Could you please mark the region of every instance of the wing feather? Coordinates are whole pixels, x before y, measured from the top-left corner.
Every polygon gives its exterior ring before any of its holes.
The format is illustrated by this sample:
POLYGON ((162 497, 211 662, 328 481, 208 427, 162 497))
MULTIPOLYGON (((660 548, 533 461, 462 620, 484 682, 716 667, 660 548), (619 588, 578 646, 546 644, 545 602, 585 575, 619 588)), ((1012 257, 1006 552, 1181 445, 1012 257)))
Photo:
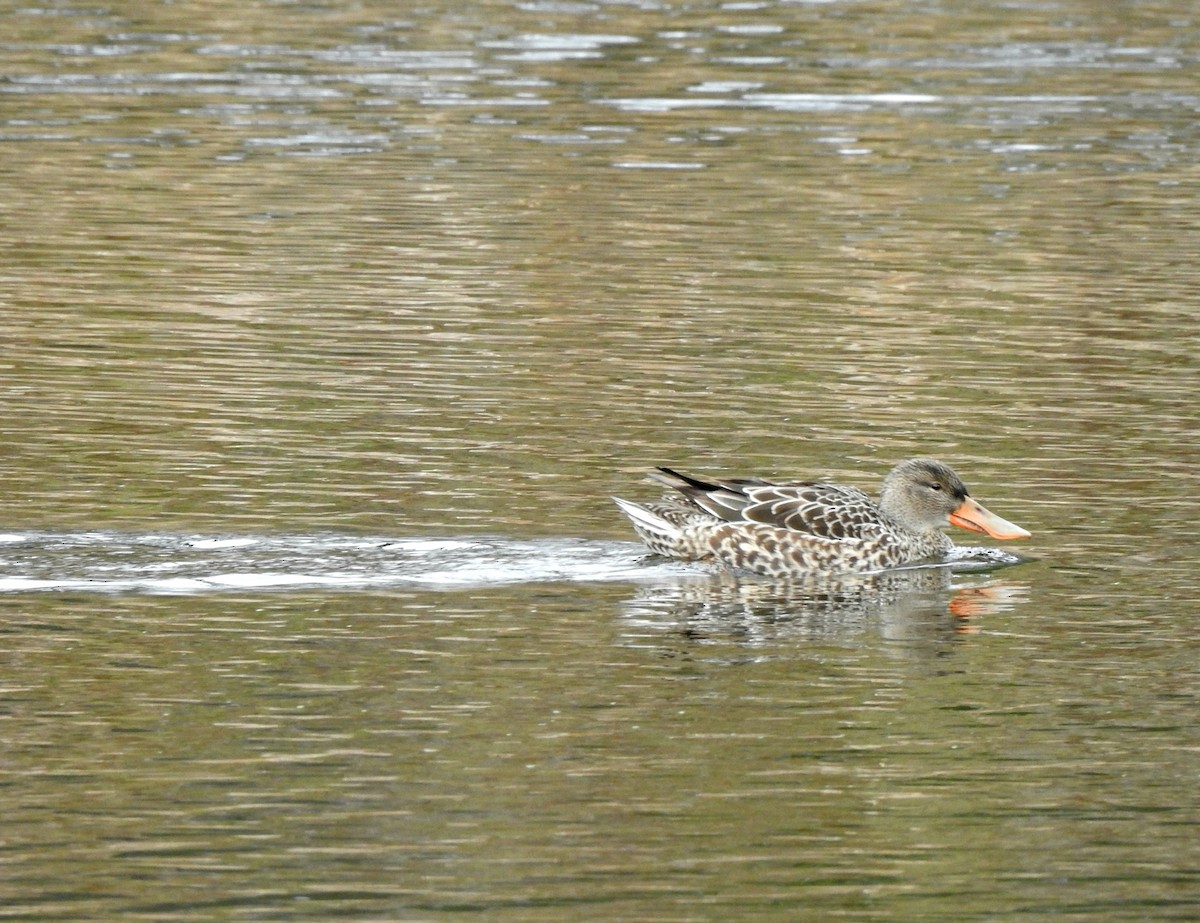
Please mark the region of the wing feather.
POLYGON ((726 522, 754 522, 825 540, 870 539, 891 528, 877 505, 866 493, 856 488, 813 482, 777 482, 756 478, 736 478, 703 480, 682 474, 669 468, 659 468, 651 477, 681 494, 691 506, 726 522))
POLYGON ((746 489, 747 502, 740 513, 745 520, 783 528, 797 533, 830 539, 862 539, 878 535, 881 524, 878 507, 867 494, 855 488, 821 484, 790 484, 746 489))

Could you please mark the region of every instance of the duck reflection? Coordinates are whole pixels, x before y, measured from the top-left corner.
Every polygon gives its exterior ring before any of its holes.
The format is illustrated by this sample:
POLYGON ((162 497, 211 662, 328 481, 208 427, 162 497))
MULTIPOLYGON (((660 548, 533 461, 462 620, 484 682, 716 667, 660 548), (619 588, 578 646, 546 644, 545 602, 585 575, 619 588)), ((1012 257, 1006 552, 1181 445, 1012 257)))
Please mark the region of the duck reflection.
POLYGON ((835 639, 874 629, 887 639, 902 640, 976 632, 981 617, 1012 610, 1027 597, 1026 584, 987 575, 967 575, 942 566, 782 582, 760 579, 733 579, 729 575, 645 586, 623 607, 626 624, 633 629, 678 632, 697 639, 736 639, 749 643, 766 643, 788 638, 835 639))

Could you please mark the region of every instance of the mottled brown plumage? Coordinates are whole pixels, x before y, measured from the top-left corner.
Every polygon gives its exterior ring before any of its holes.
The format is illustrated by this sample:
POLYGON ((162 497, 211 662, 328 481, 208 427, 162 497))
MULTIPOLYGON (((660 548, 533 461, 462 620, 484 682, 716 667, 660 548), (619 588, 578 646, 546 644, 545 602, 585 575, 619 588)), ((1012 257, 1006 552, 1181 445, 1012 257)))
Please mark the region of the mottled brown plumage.
POLYGON ((962 481, 950 467, 933 459, 915 458, 897 465, 885 478, 879 503, 857 488, 811 482, 773 482, 757 478, 700 480, 663 467, 650 476, 675 491, 661 502, 637 504, 614 498, 650 551, 676 559, 692 561, 710 560, 775 578, 826 572, 869 571, 941 559, 954 545, 941 530, 951 524, 1005 539, 1029 536, 1025 530, 993 514, 972 499, 962 481))

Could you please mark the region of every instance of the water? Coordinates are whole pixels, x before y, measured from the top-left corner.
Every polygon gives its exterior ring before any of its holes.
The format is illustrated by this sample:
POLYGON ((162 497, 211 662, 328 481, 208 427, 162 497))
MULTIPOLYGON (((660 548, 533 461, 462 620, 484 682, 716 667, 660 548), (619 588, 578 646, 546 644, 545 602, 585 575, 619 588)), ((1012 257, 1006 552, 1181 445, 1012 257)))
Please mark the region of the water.
POLYGON ((15 919, 704 920, 1192 920, 1200 913, 1195 548, 1196 292, 1197 16, 1189 4, 741 3, 225 4, 34 3, 0 11, 0 397, 5 513, 0 544, 0 785, 4 800, 0 917, 15 919), (951 462, 986 506, 1034 532, 1017 567, 940 569, 818 586, 776 587, 643 560, 610 496, 654 497, 642 473, 656 463, 716 474, 835 478, 871 490, 897 460, 921 453, 951 462))

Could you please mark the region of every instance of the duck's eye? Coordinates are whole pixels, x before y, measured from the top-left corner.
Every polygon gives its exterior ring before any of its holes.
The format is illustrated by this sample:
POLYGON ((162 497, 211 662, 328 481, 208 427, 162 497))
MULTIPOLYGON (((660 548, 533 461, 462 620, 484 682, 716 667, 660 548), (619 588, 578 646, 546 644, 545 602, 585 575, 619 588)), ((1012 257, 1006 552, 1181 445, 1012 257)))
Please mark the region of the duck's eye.
POLYGON ((942 490, 942 485, 939 483, 928 483, 926 486, 930 489, 936 492, 942 490))

